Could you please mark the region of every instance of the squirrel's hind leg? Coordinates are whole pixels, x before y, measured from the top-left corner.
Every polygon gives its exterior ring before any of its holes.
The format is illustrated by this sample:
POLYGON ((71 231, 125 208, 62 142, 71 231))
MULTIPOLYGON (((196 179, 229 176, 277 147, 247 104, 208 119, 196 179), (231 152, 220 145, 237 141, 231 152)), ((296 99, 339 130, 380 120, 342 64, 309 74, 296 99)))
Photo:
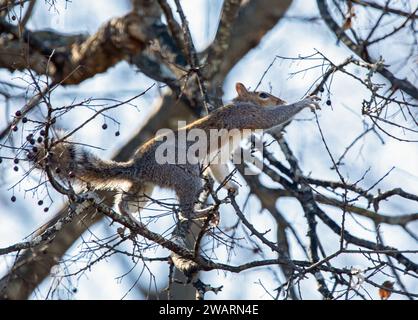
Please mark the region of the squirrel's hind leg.
POLYGON ((172 186, 176 194, 179 201, 180 208, 181 214, 185 219, 192 219, 196 215, 195 208, 196 203, 198 202, 199 196, 203 189, 203 181, 200 175, 199 167, 194 168, 195 167, 191 167, 186 169, 182 168, 173 168, 173 172, 175 172, 176 176, 175 182, 172 186))

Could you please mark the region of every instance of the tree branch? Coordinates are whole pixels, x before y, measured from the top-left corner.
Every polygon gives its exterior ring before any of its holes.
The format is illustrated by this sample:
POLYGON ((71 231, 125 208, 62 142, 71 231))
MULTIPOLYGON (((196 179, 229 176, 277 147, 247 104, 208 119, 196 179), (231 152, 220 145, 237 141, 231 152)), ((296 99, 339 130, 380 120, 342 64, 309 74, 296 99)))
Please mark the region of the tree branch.
MULTIPOLYGON (((326 0, 317 0, 317 5, 319 9, 321 16, 328 27, 336 36, 340 40, 352 51, 366 62, 372 64, 376 64, 377 61, 373 60, 367 53, 363 44, 355 44, 350 38, 332 17, 329 11, 328 6, 326 0)), ((383 76, 391 83, 392 87, 396 89, 398 88, 408 94, 415 99, 418 99, 418 88, 413 85, 412 83, 405 79, 404 80, 396 78, 395 75, 381 64, 377 65, 377 71, 383 76)))

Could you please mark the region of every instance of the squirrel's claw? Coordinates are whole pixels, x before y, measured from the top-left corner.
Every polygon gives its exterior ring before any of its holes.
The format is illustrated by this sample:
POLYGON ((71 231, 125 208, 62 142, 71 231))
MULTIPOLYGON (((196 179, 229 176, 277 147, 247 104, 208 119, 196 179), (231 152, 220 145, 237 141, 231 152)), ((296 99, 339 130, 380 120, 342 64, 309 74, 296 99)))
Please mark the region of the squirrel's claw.
POLYGON ((314 95, 307 97, 315 101, 320 101, 321 99, 321 98, 315 95, 314 95))
POLYGON ((313 95, 305 98, 306 102, 307 102, 309 107, 312 112, 315 112, 315 110, 321 110, 321 108, 317 101, 320 101, 321 99, 321 98, 315 95, 313 95))

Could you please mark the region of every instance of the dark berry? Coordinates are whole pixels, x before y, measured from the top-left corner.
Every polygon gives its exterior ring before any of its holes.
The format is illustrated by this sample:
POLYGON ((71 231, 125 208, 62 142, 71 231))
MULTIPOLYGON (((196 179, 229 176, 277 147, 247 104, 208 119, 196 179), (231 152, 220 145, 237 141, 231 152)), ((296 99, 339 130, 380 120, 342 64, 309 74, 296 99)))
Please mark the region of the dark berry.
POLYGON ((35 144, 35 139, 30 139, 29 142, 32 146, 33 145, 35 144))
POLYGON ((102 127, 103 130, 106 130, 108 126, 106 125, 108 124, 103 124, 102 127))
POLYGON ((57 174, 61 173, 61 169, 60 168, 56 168, 55 171, 57 174))
POLYGON ((331 100, 327 100, 326 103, 329 107, 331 104, 331 100))
POLYGON ((120 136, 120 132, 118 130, 116 133, 115 131, 115 136, 120 136))
POLYGON ((77 293, 78 291, 78 289, 77 288, 73 288, 72 291, 73 293, 77 293))
POLYGON ((38 203, 39 206, 43 205, 43 200, 39 200, 38 203))
POLYGON ((32 150, 35 154, 36 153, 38 152, 38 148, 36 146, 32 148, 32 150))
POLYGON ((75 175, 71 170, 68 174, 70 178, 75 178, 75 175))
POLYGON ((50 211, 49 210, 48 206, 47 208, 46 206, 43 211, 46 212, 50 211))
POLYGON ((42 137, 38 137, 37 140, 38 143, 42 143, 43 139, 42 137))
POLYGON ((19 159, 15 158, 17 159, 14 159, 14 163, 17 164, 19 163, 19 159))
POLYGON ((12 125, 12 129, 14 132, 18 131, 18 128, 15 124, 13 127, 12 125))
POLYGON ((20 110, 19 110, 17 111, 16 111, 15 115, 16 117, 20 117, 22 114, 20 110))
POLYGON ((325 91, 323 87, 322 87, 318 89, 320 90, 319 91, 322 93, 325 91))
POLYGON ((25 117, 22 118, 22 123, 27 123, 28 119, 25 117))
POLYGON ((0 164, 1 164, 3 160, 0 156, 0 164))
POLYGON ((40 133, 41 136, 45 136, 46 134, 45 130, 41 130, 40 133))
POLYGON ((16 197, 14 196, 12 196, 11 199, 12 202, 15 202, 16 201, 16 197))
POLYGON ((10 18, 14 21, 16 20, 16 16, 14 15, 10 18))
POLYGON ((33 138, 33 134, 28 134, 30 135, 26 136, 26 140, 29 141, 33 138))
POLYGON ((17 172, 19 170, 18 166, 14 166, 13 170, 17 172))

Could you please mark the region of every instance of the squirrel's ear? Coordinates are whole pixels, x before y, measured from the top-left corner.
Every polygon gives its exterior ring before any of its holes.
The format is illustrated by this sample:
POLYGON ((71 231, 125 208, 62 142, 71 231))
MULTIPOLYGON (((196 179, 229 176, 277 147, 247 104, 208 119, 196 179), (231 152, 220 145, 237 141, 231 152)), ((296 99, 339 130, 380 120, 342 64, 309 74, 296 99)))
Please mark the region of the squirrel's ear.
POLYGON ((236 90, 238 95, 241 96, 246 95, 244 94, 248 93, 247 89, 245 87, 242 83, 238 82, 237 82, 235 86, 236 90))

